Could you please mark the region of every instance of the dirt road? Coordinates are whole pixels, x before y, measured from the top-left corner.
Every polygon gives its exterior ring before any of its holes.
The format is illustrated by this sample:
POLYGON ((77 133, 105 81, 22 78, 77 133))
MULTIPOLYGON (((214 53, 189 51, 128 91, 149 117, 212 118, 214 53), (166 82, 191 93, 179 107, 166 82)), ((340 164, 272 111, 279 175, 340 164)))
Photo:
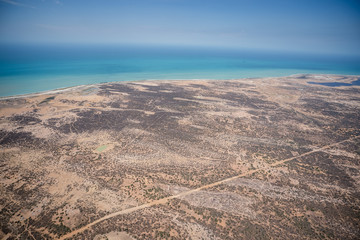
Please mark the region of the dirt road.
POLYGON ((253 170, 248 171, 239 175, 224 179, 220 181, 210 184, 202 186, 198 188, 187 191, 182 192, 178 194, 157 200, 138 206, 131 208, 112 213, 96 220, 90 223, 59 238, 61 240, 67 239, 72 237, 80 233, 81 233, 90 228, 94 225, 108 219, 121 215, 130 213, 159 204, 165 204, 170 200, 176 198, 180 198, 202 190, 216 186, 236 179, 242 177, 249 175, 256 172, 280 165, 282 164, 298 158, 309 155, 313 153, 318 152, 337 145, 341 144, 345 142, 354 140, 360 137, 359 136, 352 138, 348 139, 319 148, 297 156, 292 157, 284 160, 278 161, 265 167, 260 168, 253 170))

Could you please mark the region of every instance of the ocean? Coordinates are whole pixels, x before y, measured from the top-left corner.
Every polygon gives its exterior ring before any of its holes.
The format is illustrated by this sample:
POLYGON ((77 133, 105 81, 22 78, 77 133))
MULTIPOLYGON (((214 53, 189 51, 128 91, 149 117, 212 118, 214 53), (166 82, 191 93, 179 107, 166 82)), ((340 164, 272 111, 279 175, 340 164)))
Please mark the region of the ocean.
POLYGON ((284 76, 303 73, 324 74, 360 75, 360 59, 354 57, 322 55, 315 55, 294 53, 262 51, 181 47, 108 46, 52 45, 1 45, 0 50, 0 96, 8 96, 33 93, 80 85, 119 81, 158 80, 167 79, 171 80, 188 79, 229 79, 284 76))

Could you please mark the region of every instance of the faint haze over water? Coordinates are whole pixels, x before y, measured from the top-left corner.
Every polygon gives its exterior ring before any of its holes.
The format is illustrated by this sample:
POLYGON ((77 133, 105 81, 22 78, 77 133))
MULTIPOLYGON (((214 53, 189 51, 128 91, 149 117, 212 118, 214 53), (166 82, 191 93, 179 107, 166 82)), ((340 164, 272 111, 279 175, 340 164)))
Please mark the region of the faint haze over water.
POLYGON ((359 57, 299 54, 258 51, 239 51, 209 48, 171 47, 109 46, 91 45, 87 46, 71 45, 32 46, 8 45, 0 49, 0 96, 30 93, 65 87, 87 84, 115 81, 126 81, 156 79, 228 79, 258 77, 281 76, 300 73, 360 74, 360 61, 359 57))

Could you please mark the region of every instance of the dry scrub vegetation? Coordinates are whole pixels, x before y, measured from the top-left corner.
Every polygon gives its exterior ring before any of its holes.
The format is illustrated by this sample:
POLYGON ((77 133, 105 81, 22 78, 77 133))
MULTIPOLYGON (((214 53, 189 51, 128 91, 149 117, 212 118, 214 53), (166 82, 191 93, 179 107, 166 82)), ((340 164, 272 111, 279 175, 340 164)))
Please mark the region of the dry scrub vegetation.
POLYGON ((328 87, 307 82, 349 82, 357 80, 358 76, 312 75, 295 75, 279 78, 201 81, 152 81, 102 84, 82 87, 60 93, 0 100, 0 238, 7 239, 148 239, 357 239, 360 235, 360 86, 328 87))

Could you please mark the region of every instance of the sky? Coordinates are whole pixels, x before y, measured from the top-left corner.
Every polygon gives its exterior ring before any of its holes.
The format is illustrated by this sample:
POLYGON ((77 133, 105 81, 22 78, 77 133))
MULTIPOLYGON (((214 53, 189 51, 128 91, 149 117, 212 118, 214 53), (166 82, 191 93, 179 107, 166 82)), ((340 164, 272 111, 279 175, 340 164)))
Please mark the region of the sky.
POLYGON ((120 44, 182 46, 195 46, 238 49, 252 49, 333 54, 348 54, 360 56, 360 0, 354 0, 0 0, 0 44, 16 43, 37 44, 120 44))

